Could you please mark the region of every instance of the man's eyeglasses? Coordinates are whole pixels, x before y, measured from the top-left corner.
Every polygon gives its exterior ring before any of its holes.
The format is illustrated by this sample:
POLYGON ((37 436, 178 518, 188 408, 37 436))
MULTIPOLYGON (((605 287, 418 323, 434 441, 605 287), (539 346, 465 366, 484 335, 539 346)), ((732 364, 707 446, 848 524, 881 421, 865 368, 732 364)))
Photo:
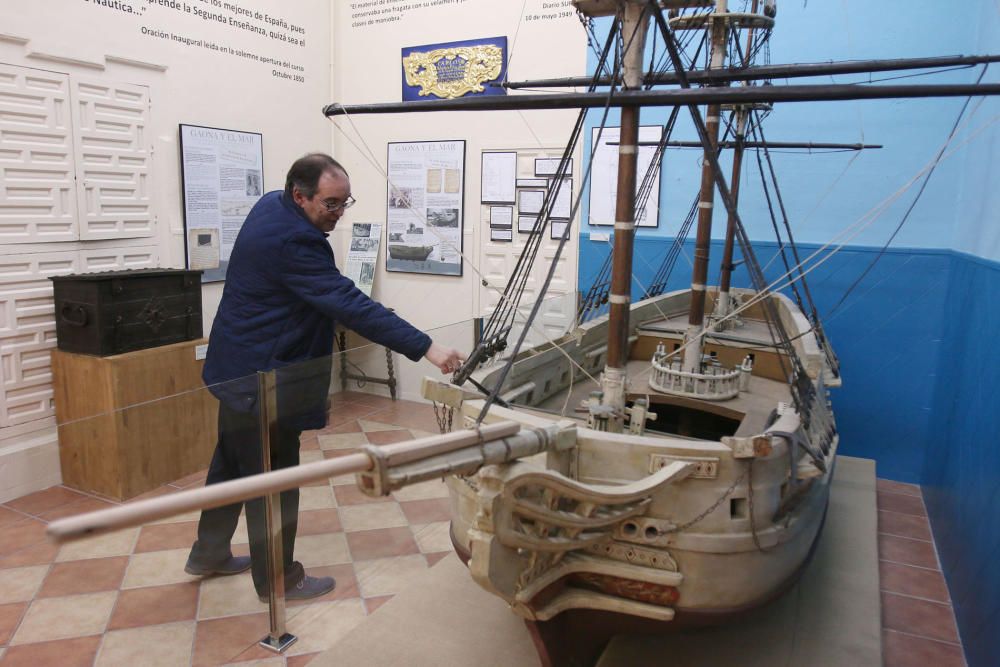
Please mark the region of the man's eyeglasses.
POLYGON ((325 207, 327 211, 332 213, 335 212, 348 209, 356 203, 356 199, 349 195, 348 198, 342 202, 321 201, 320 203, 325 207))

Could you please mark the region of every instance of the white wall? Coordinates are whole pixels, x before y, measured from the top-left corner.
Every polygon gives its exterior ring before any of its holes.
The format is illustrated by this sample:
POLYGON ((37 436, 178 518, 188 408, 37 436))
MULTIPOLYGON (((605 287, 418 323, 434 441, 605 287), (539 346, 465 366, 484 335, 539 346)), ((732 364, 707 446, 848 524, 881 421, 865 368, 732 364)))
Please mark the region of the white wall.
MULTIPOLYGON (((145 0, 122 0, 114 4, 97 0, 43 0, 25 3, 4 2, 0 7, 0 64, 65 73, 72 78, 147 87, 151 103, 147 132, 152 137, 151 208, 155 221, 151 237, 93 242, 75 241, 1 245, 0 255, 26 257, 48 252, 70 253, 98 246, 127 254, 134 248, 154 246, 158 266, 184 266, 183 221, 178 153, 178 123, 192 124, 263 133, 265 188, 280 189, 290 162, 310 150, 330 150, 332 129, 319 110, 330 98, 330 1, 302 0, 293 3, 276 0, 192 0, 162 3, 145 0), (230 19, 276 33, 261 35, 230 23, 230 19), (239 51, 289 64, 272 65, 239 55, 239 51), (219 47, 189 45, 170 39, 170 34, 219 47), (300 81, 273 75, 275 71, 304 79, 300 81), (305 39, 304 45, 292 45, 287 38, 305 39), (292 25, 304 27, 304 34, 293 30, 292 25), (267 16, 285 22, 268 22, 267 16), (221 22, 205 14, 223 17, 221 22)), ((0 501, 59 481, 52 409, 33 422, 0 429, 0 501)), ((205 333, 209 329, 221 292, 222 283, 204 286, 205 333)), ((55 338, 41 329, 55 330, 51 319, 35 333, 39 347, 53 347, 55 338)), ((35 306, 39 317, 52 316, 51 295, 43 293, 35 306)), ((47 365, 33 369, 36 380, 49 380, 47 365)), ((44 402, 52 393, 38 384, 44 402)), ((42 276, 31 289, 47 283, 42 276)))
MULTIPOLYGON (((467 323, 482 313, 478 251, 489 228, 482 224, 480 200, 480 154, 485 149, 561 150, 566 145, 577 111, 538 111, 534 112, 467 112, 339 117, 335 119, 334 154, 351 173, 353 193, 358 202, 343 222, 385 222, 387 184, 384 176, 387 142, 456 139, 466 139, 464 253, 467 258, 461 278, 385 272, 384 252, 380 258, 373 296, 437 339, 469 352, 472 347, 472 326, 443 326, 460 322, 467 323)), ((335 2, 333 42, 334 89, 330 102, 353 104, 401 101, 402 80, 400 50, 405 47, 500 36, 508 37, 510 81, 585 74, 587 49, 585 35, 570 4, 529 0, 523 5, 524 17, 539 16, 535 19, 522 18, 522 3, 487 0, 453 0, 449 2, 425 2, 406 0, 335 2)), ((397 368, 404 398, 417 398, 421 377, 438 372, 425 361, 415 366, 403 359, 397 368)), ((380 352, 372 352, 361 365, 373 375, 385 375, 385 361, 380 352)), ((338 258, 344 257, 351 226, 342 223, 334 235, 338 258)), ((577 233, 571 234, 574 244, 565 251, 573 259, 569 271, 575 281, 577 233)), ((575 164, 577 171, 582 163, 578 153, 575 164)))

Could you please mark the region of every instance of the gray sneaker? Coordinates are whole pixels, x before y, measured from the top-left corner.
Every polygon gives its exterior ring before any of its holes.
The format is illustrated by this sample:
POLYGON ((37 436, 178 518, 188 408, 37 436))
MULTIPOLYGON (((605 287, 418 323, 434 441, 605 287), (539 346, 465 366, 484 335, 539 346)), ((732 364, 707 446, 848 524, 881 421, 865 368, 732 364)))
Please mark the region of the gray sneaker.
MULTIPOLYGON (((286 600, 301 600, 314 598, 327 594, 335 589, 336 583, 333 577, 313 577, 305 574, 302 579, 295 585, 286 585, 285 596, 286 600)), ((260 602, 268 602, 268 594, 258 595, 260 602)))

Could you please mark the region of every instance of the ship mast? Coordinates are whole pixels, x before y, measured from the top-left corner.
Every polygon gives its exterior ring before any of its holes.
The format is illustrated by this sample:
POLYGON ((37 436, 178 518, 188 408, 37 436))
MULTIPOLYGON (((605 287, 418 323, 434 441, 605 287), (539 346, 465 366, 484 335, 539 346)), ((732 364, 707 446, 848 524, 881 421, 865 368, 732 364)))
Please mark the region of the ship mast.
MULTIPOLYGON (((722 257, 718 291, 713 316, 717 323, 715 328, 724 329, 731 327, 732 320, 726 318, 732 311, 732 301, 730 294, 736 227, 735 215, 729 214, 728 219, 722 257)), ((738 204, 742 163, 745 147, 746 128, 750 109, 749 105, 738 105, 734 108, 735 122, 735 134, 731 181, 731 193, 734 206, 738 204)), ((742 65, 743 69, 748 67, 753 53, 754 26, 752 24, 748 30, 746 45, 742 65)), ((752 0, 751 13, 756 13, 758 9, 758 0, 752 0)))
MULTIPOLYGON (((698 221, 691 284, 691 300, 687 330, 685 334, 681 369, 686 372, 700 372, 702 359, 702 345, 701 332, 705 322, 705 306, 715 187, 714 176, 710 157, 706 154, 703 164, 698 211, 698 221)), ((728 22, 724 16, 728 11, 728 0, 717 0, 715 11, 708 19, 710 36, 710 70, 724 68, 725 62, 728 22)), ((706 111, 705 124, 710 144, 704 151, 717 152, 721 110, 721 104, 709 104, 706 111)))
MULTIPOLYGON (((601 380, 601 405, 607 431, 622 432, 624 423, 626 392, 626 367, 628 359, 629 315, 631 296, 633 245, 635 222, 634 198, 636 185, 640 108, 636 107, 622 108, 618 160, 617 191, 616 197, 611 291, 609 297, 609 320, 607 361, 601 380)), ((625 90, 636 90, 642 87, 644 46, 648 25, 648 13, 642 0, 631 0, 622 4, 621 36, 623 44, 622 63, 622 85, 625 90)))

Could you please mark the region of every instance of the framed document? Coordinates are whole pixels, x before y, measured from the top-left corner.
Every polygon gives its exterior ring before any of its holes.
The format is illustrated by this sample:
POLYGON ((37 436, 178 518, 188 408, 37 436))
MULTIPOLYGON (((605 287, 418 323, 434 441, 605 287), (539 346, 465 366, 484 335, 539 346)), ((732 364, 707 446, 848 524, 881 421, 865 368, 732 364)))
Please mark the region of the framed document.
POLYGON ((513 238, 513 233, 512 229, 499 229, 493 228, 491 232, 490 240, 494 242, 512 242, 513 238))
POLYGON ((490 228, 502 228, 511 229, 513 221, 513 206, 490 206, 490 228))
POLYGON ((518 214, 530 214, 537 215, 541 213, 545 195, 545 190, 524 189, 519 192, 518 201, 518 214))
MULTIPOLYGON (((562 158, 535 158, 535 177, 556 176, 562 158)), ((573 159, 569 158, 566 171, 564 175, 568 176, 573 174, 573 159)))
POLYGON ((565 230, 571 223, 567 220, 550 220, 550 238, 556 240, 561 240, 565 230))
POLYGON ((517 152, 483 152, 481 168, 481 203, 486 204, 513 204, 515 199, 517 152))
POLYGON ((462 276, 462 264, 465 140, 443 141, 392 142, 388 144, 387 235, 386 271, 462 276))
POLYGON ((518 220, 518 233, 535 233, 535 227, 539 219, 537 215, 519 215, 518 220))
POLYGON ((516 188, 548 188, 548 179, 544 178, 525 178, 516 180, 516 188))
POLYGON ((555 194, 555 200, 552 207, 550 215, 551 218, 567 219, 571 217, 573 197, 573 182, 572 178, 563 178, 560 183, 558 179, 553 178, 551 188, 555 194))
POLYGON ((179 128, 186 264, 187 268, 203 270, 202 282, 224 281, 233 244, 250 210, 264 193, 262 135, 257 133, 183 124, 179 128))

